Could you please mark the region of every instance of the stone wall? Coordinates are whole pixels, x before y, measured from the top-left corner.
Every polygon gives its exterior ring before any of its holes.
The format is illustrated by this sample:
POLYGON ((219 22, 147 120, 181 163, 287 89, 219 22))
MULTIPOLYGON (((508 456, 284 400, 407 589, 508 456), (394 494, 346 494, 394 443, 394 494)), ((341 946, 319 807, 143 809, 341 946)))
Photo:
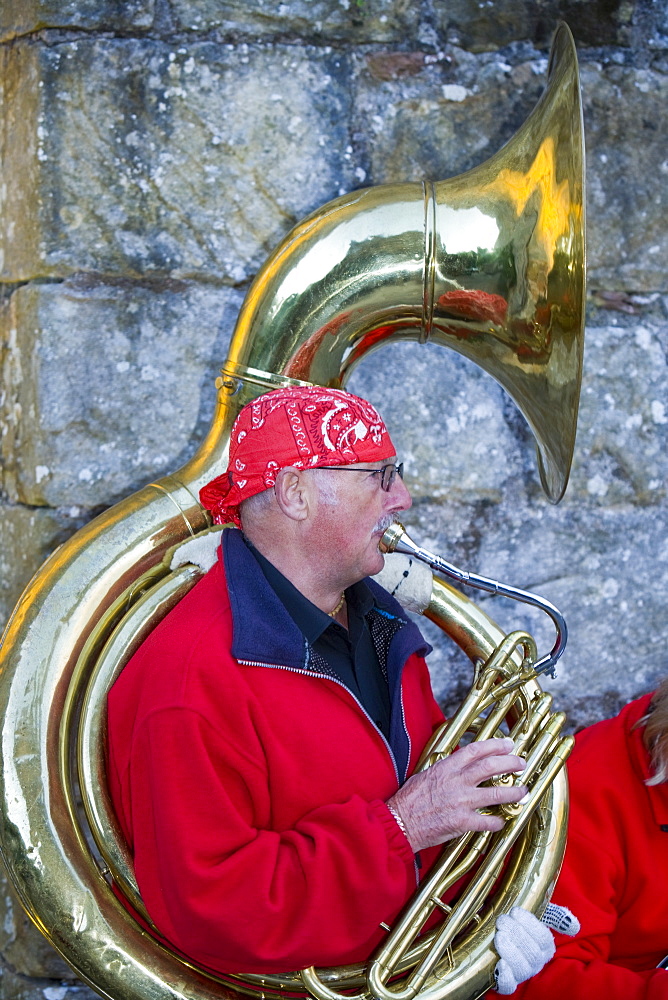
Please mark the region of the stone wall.
MULTIPOLYGON (((667 201, 668 8, 656 0, 451 0, 129 0, 6 0, 0 7, 1 160, 0 199, 0 457, 0 620, 5 620, 24 585, 46 555, 95 513, 191 456, 209 424, 214 400, 213 384, 249 281, 272 247, 305 214, 340 193, 374 183, 448 177, 483 161, 511 136, 530 112, 544 85, 549 38, 560 16, 571 23, 580 54, 588 156, 589 306, 582 404, 574 469, 565 500, 555 509, 541 496, 529 432, 496 383, 454 355, 427 345, 398 345, 362 364, 348 386, 381 406, 406 465, 415 504, 405 520, 419 540, 467 568, 542 592, 564 611, 571 629, 570 646, 550 687, 576 727, 616 711, 626 700, 650 689, 666 671, 668 564, 668 372, 667 201)), ((88 993, 32 930, 7 889, 0 929, 3 998, 88 993)), ((458 696, 470 671, 429 626, 435 687, 446 706, 458 696)), ((549 623, 497 599, 485 607, 507 626, 530 626, 544 645, 552 642, 549 623)))

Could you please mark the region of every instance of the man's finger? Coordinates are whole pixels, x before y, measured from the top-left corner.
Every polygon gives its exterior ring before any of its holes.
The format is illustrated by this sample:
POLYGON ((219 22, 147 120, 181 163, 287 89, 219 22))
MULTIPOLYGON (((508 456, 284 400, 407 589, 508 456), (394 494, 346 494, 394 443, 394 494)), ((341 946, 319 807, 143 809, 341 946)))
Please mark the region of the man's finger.
POLYGON ((499 805, 519 802, 526 794, 528 790, 526 786, 520 785, 513 785, 509 786, 489 786, 473 789, 471 795, 471 808, 478 809, 499 805))
POLYGON ((433 770, 443 770, 454 776, 477 766, 486 769, 486 777, 499 773, 521 769, 525 763, 522 759, 511 753, 514 747, 513 741, 509 738, 486 740, 472 743, 456 750, 447 757, 433 765, 433 770), (504 767, 504 762, 512 761, 511 766, 504 767))
POLYGON ((515 992, 517 987, 517 983, 513 975, 512 969, 507 961, 500 959, 497 963, 494 971, 496 992, 502 995, 509 995, 515 992))
POLYGON ((471 762, 492 755, 501 755, 511 753, 514 748, 514 741, 509 737, 502 737, 472 742, 458 749, 451 755, 449 759, 458 759, 462 762, 462 766, 465 766, 471 762))
POLYGON ((471 763, 460 772, 463 779, 475 785, 501 774, 513 774, 524 769, 526 761, 515 755, 504 755, 502 756, 489 756, 471 763))
POLYGON ((505 820, 499 816, 474 811, 471 815, 471 819, 465 825, 461 832, 462 833, 469 831, 478 832, 498 832, 502 830, 505 824, 505 820))

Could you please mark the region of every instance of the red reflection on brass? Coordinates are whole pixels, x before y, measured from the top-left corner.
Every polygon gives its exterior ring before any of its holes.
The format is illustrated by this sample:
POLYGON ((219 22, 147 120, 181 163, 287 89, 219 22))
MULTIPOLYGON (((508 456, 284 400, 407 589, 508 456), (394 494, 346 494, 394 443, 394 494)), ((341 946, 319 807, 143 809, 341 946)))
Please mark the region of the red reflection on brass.
POLYGON ((465 318, 480 321, 490 321, 498 325, 502 325, 506 322, 508 307, 508 302, 503 296, 486 292, 479 289, 466 290, 462 289, 448 291, 440 296, 437 301, 438 306, 457 317, 465 318))
POLYGON ((283 374, 288 377, 305 381, 312 381, 311 371, 317 353, 328 335, 335 337, 346 324, 351 316, 350 311, 345 311, 333 319, 309 336, 291 356, 283 370, 283 374))

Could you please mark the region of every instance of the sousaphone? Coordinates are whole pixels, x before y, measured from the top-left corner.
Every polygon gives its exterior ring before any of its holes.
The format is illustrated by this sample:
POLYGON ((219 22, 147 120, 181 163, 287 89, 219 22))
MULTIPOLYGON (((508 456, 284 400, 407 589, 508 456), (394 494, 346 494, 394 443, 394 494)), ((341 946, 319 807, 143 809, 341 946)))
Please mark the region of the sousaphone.
MULTIPOLYGON (((437 183, 392 184, 356 191, 329 203, 295 227, 260 270, 243 305, 218 386, 218 401, 211 431, 189 464, 104 512, 53 553, 27 587, 10 619, 1 646, 0 710, 2 733, 0 850, 16 890, 30 917, 83 981, 114 1000, 219 1000, 247 992, 268 994, 304 990, 303 977, 211 977, 166 949, 128 913, 111 889, 111 881, 144 913, 129 857, 110 807, 104 777, 105 691, 148 632, 202 575, 196 559, 179 557, 185 542, 205 545, 210 523, 197 498, 200 487, 225 468, 230 428, 242 405, 267 390, 287 385, 341 386, 360 359, 388 343, 404 340, 440 343, 473 360, 503 386, 522 411, 536 438, 541 479, 550 500, 558 502, 566 486, 574 441, 581 370, 584 284, 583 140, 577 65, 572 36, 564 24, 555 35, 545 93, 524 126, 498 154, 468 173, 437 183)), ((503 894, 466 920, 418 991, 427 998, 476 996, 487 988, 495 958, 490 945, 494 913, 514 901, 540 911, 551 891, 563 850, 567 796, 565 777, 558 767, 501 874, 495 869, 503 894)), ((504 635, 465 597, 435 577, 428 611, 476 663, 476 679, 504 635)), ((364 969, 314 972, 314 992, 354 988, 366 995, 364 969)), ((405 997, 416 993, 379 976, 377 994, 405 997)), ((520 672, 531 659, 529 637, 518 638, 520 653, 509 653, 520 672)), ((522 698, 535 703, 543 696, 527 673, 522 698)))

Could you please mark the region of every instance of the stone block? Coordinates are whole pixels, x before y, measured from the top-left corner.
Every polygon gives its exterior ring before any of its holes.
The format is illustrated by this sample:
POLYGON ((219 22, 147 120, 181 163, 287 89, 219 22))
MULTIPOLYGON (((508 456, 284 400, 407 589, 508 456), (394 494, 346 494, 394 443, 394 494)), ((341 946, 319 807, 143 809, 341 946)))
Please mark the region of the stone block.
POLYGON ((153 23, 155 0, 125 0, 122 4, 109 0, 4 0, 0 7, 0 42, 46 28, 82 29, 86 31, 101 30, 126 30, 148 28, 153 23))
MULTIPOLYGON (((580 45, 630 45, 637 3, 632 0, 592 3, 588 0, 574 0, 565 8, 560 0, 507 0, 473 4, 465 0, 453 0, 447 4, 422 4, 401 0, 292 0, 282 3, 269 3, 265 0, 172 0, 170 7, 177 31, 203 34, 215 32, 224 40, 281 39, 289 38, 317 44, 325 42, 353 44, 411 42, 437 48, 447 40, 473 51, 501 48, 520 39, 547 47, 557 22, 565 16, 580 45)), ((0 13, 0 41, 46 28, 77 29, 88 31, 142 31, 156 26, 156 0, 133 0, 119 5, 108 0, 65 0, 59 4, 53 0, 7 0, 0 13)), ((661 20, 661 4, 653 14, 661 20)))
POLYGON ((19 43, 2 50, 6 118, 0 237, 4 258, 0 281, 23 281, 38 276, 63 276, 81 270, 136 276, 154 272, 175 277, 203 276, 241 282, 261 263, 283 234, 312 209, 356 184, 349 148, 350 101, 347 60, 336 52, 287 46, 260 48, 203 43, 182 47, 151 40, 86 38, 52 47, 19 43))
POLYGON ((23 44, 0 47, 0 108, 2 112, 2 127, 0 131, 0 282, 22 272, 19 257, 25 261, 39 259, 39 217, 43 209, 43 202, 40 191, 40 163, 38 157, 38 135, 41 95, 39 63, 36 48, 23 44))
POLYGON ((7 968, 0 968, 0 1000, 97 1000, 98 994, 83 984, 76 982, 72 983, 49 979, 33 979, 27 978, 7 968))
MULTIPOLYGON (((371 399, 385 416, 395 444, 406 465, 406 477, 416 502, 461 501, 474 504, 497 504, 507 496, 542 500, 532 436, 517 407, 490 376, 449 350, 433 345, 394 344, 364 359, 347 384, 349 389, 371 399)), ((575 452, 571 476, 563 506, 600 508, 630 505, 643 509, 668 503, 668 323, 657 315, 637 317, 610 314, 587 326, 582 387, 575 452)))
POLYGON ((447 498, 467 501, 498 503, 513 481, 523 482, 526 466, 532 462, 531 444, 526 447, 524 429, 514 430, 522 419, 512 412, 514 407, 498 384, 487 374, 452 351, 432 344, 405 343, 391 345, 365 359, 357 368, 345 387, 370 400, 376 405, 386 421, 398 453, 405 465, 405 480, 416 504, 443 502, 447 498))
MULTIPOLYGON (((406 478, 417 504, 442 500, 495 505, 512 497, 511 504, 542 498, 532 436, 517 407, 490 376, 449 350, 430 344, 394 344, 362 361, 350 380, 347 387, 374 402, 386 418, 394 442, 406 466, 406 478)), ((630 317, 586 328, 583 380, 575 451, 569 485, 562 506, 599 508, 629 504, 641 508, 668 503, 668 323, 653 315, 642 319, 630 317)))
MULTIPOLYGON (((554 695, 556 708, 568 712, 570 731, 615 713, 627 701, 654 688, 667 672, 663 654, 668 638, 664 599, 668 582, 668 509, 664 506, 649 509, 550 507, 546 502, 522 503, 522 497, 507 495, 501 504, 462 504, 450 502, 416 504, 403 518, 412 537, 464 569, 543 595, 563 612, 570 632, 566 649, 556 668, 556 679, 544 678, 542 685, 554 695)), ((434 625, 419 618, 418 623, 434 650, 428 659, 435 694, 449 713, 471 684, 472 666, 459 649, 434 625)), ((526 628, 536 639, 540 655, 551 649, 556 635, 551 620, 540 610, 464 587, 460 588, 507 632, 526 628)))
POLYGON ((593 4, 587 0, 574 0, 564 13, 564 4, 556 0, 497 0, 474 4, 467 0, 452 0, 446 4, 421 4, 398 0, 292 0, 288 3, 275 4, 259 0, 173 0, 173 9, 183 30, 198 32, 216 30, 231 38, 295 36, 305 40, 356 44, 412 41, 427 46, 437 47, 450 40, 472 51, 499 48, 519 40, 527 40, 539 45, 547 46, 557 22, 565 16, 580 43, 584 45, 629 45, 636 3, 625 0, 593 4))
MULTIPOLYGON (((4 281, 20 281, 39 275, 65 275, 81 268, 137 276, 151 271, 178 277, 207 276, 242 282, 297 220, 338 193, 366 183, 440 178, 458 174, 487 159, 522 125, 544 89, 545 56, 474 54, 452 46, 432 57, 422 52, 373 52, 357 56, 355 74, 348 57, 299 47, 195 44, 179 48, 148 40, 85 40, 47 48, 17 44, 2 51, 7 127, 4 133, 6 173, 0 193, 3 206, 0 242, 4 281), (354 75, 357 81, 355 108, 351 105, 354 75)), ((666 213, 665 106, 668 90, 665 73, 613 64, 583 63, 582 71, 588 154, 590 284, 597 289, 665 290, 668 243, 664 221, 666 213)))
POLYGON ((612 324, 588 326, 585 339, 584 370, 578 433, 572 474, 567 496, 569 506, 619 507, 631 504, 640 509, 654 508, 668 503, 668 323, 655 317, 640 318, 625 317, 612 324))
MULTIPOLYGON (((6 623, 21 593, 41 564, 54 549, 64 541, 88 519, 88 512, 83 508, 74 506, 60 509, 38 508, 6 504, 0 506, 0 632, 6 623)), ((0 952, 4 952, 0 933, 0 952)))
POLYGON ((543 47, 547 46, 559 21, 566 20, 578 44, 583 46, 600 45, 628 46, 632 39, 633 18, 637 4, 626 0, 593 3, 588 0, 578 0, 565 4, 559 0, 489 0, 473 4, 468 0, 455 0, 446 4, 434 4, 434 25, 440 37, 471 50, 501 48, 509 43, 526 40, 543 47))
MULTIPOLYGON (((409 65, 404 54, 400 72, 392 70, 395 56, 373 53, 362 57, 358 103, 358 156, 373 183, 446 178, 463 172, 487 160, 519 129, 534 107, 544 87, 547 63, 541 54, 512 63, 511 57, 490 53, 475 55, 452 47, 430 61, 418 53, 409 65)), ((589 283, 592 288, 662 291, 667 287, 668 231, 664 223, 668 210, 665 107, 668 96, 668 78, 658 71, 586 62, 581 67, 587 153, 589 283)))
POLYGON ((1 413, 7 428, 0 446, 4 464, 4 487, 11 500, 32 505, 96 507, 109 504, 156 477, 179 467, 195 450, 209 426, 215 396, 214 379, 227 354, 228 339, 242 298, 236 290, 169 282, 148 287, 124 283, 106 284, 85 277, 76 282, 21 286, 4 309, 4 399, 1 413))
POLYGON ((524 122, 537 102, 544 88, 547 63, 543 53, 535 52, 533 59, 511 62, 495 53, 472 54, 460 48, 449 46, 433 57, 414 52, 410 65, 404 58, 397 67, 395 53, 371 53, 358 55, 357 140, 368 157, 368 173, 374 183, 444 179, 463 172, 483 162, 499 149, 524 122))
MULTIPOLYGON (((33 995, 26 992, 27 985, 24 979, 9 973, 7 966, 22 977, 36 977, 52 981, 40 984, 41 988, 38 992, 38 1000, 45 1000, 44 988, 54 987, 53 980, 60 980, 54 985, 62 990, 63 1000, 66 993, 65 983, 75 979, 74 973, 31 922, 22 907, 4 871, 0 868, 0 903, 5 917, 0 925, 0 952, 4 967, 0 972, 0 997, 6 1000, 10 997, 27 997, 33 995), (10 978, 4 978, 5 972, 10 978)), ((49 1000, 61 1000, 56 995, 49 1000)), ((76 1000, 73 995, 69 1000, 76 1000)))
POLYGON ((668 138, 665 109, 668 98, 668 76, 657 71, 610 64, 585 63, 582 67, 582 85, 585 114, 585 133, 588 152, 588 252, 589 282, 590 288, 665 291, 667 282, 668 236, 665 220, 668 214, 668 160, 665 155, 668 138))
MULTIPOLYGON (((665 613, 665 595, 668 582, 667 505, 641 509, 625 506, 597 510, 569 505, 562 508, 522 510, 501 527, 490 519, 481 527, 480 571, 545 595, 563 612, 570 630, 567 649, 557 667, 556 680, 545 679, 545 685, 554 695, 559 707, 569 712, 571 726, 588 725, 642 693, 652 690, 666 674, 665 646, 668 641, 668 626, 665 613)), ((499 611, 506 627, 526 627, 538 638, 539 648, 549 649, 555 633, 548 618, 535 609, 510 609, 505 601, 499 611)), ((496 601, 484 601, 485 611, 495 616, 496 601)))
POLYGON ((417 38, 421 21, 420 5, 406 0, 291 0, 285 3, 268 3, 264 0, 173 0, 172 5, 181 30, 198 32, 216 30, 225 37, 246 39, 250 38, 295 37, 316 43, 325 41, 355 43, 402 41, 408 37, 417 38))

